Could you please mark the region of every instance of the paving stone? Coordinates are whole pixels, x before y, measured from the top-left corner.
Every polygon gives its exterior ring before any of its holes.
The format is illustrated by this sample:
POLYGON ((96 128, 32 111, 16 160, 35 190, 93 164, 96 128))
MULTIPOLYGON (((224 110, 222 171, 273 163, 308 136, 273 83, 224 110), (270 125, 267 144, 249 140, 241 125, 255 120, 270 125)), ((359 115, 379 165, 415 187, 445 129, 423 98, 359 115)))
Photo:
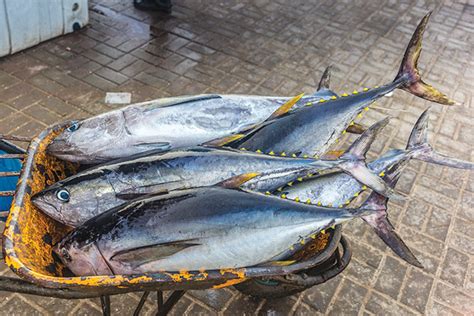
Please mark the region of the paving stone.
POLYGON ((328 315, 357 315, 362 307, 364 297, 367 291, 366 289, 354 283, 348 279, 345 279, 342 284, 340 290, 336 299, 330 307, 328 315))
POLYGON ((316 310, 322 313, 326 313, 329 307, 329 305, 341 281, 342 277, 336 277, 320 285, 309 288, 303 294, 303 301, 310 306, 316 310))
POLYGON ((415 269, 411 269, 407 276, 407 279, 403 289, 402 290, 402 294, 401 301, 405 304, 417 310, 421 313, 424 313, 425 309, 430 293, 433 282, 433 278, 415 269))
POLYGON ((407 268, 397 260, 390 257, 386 257, 385 262, 380 273, 375 285, 375 289, 396 299, 400 290, 407 268))
POLYGON ((188 294, 198 299, 205 304, 211 307, 217 311, 221 310, 233 296, 232 292, 226 289, 221 290, 208 290, 202 291, 204 290, 189 291, 188 294))
POLYGON ((391 315, 395 316, 402 315, 415 315, 417 314, 400 305, 396 301, 386 297, 376 292, 372 292, 366 305, 367 310, 375 315, 391 315))
POLYGON ((440 282, 436 284, 434 298, 442 303, 447 306, 449 306, 458 311, 462 313, 471 313, 474 309, 474 301, 472 296, 469 296, 457 289, 440 282))
POLYGON ((465 277, 467 272, 467 262, 469 262, 469 256, 454 249, 449 248, 446 255, 443 263, 442 268, 441 278, 455 286, 462 287, 464 282, 465 277))

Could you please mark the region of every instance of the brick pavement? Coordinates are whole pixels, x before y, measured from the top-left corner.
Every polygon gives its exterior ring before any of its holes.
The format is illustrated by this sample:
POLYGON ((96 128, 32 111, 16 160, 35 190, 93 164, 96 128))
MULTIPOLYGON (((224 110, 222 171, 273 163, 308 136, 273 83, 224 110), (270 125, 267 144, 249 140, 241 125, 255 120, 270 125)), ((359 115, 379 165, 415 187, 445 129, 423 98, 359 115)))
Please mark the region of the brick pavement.
MULTIPOLYGON (((131 92, 133 103, 166 96, 213 92, 275 95, 291 95, 314 92, 322 70, 329 64, 336 65, 332 83, 336 92, 348 91, 364 86, 373 86, 391 80, 396 72, 406 44, 420 18, 429 10, 435 11, 426 32, 420 66, 424 77, 463 105, 449 108, 431 104, 400 91, 376 104, 384 109, 370 111, 362 120, 367 124, 387 114, 395 117, 372 149, 372 157, 390 148, 404 146, 412 125, 422 110, 431 105, 430 142, 440 151, 462 159, 473 160, 472 92, 474 87, 474 7, 471 1, 381 1, 311 0, 207 1, 175 0, 172 15, 136 11, 129 0, 94 0, 90 5, 90 26, 76 33, 52 40, 13 56, 0 59, 0 132, 32 136, 50 124, 72 118, 82 118, 114 108, 104 103, 105 91, 131 92)), ((260 300, 247 297, 232 289, 188 292, 172 314, 233 315, 263 314, 274 315, 356 314, 361 315, 466 315, 474 313, 474 181, 471 173, 412 161, 396 189, 410 197, 404 202, 390 205, 390 217, 404 239, 425 266, 424 270, 409 266, 394 256, 361 220, 350 223, 343 229, 353 245, 354 255, 351 264, 343 274, 324 284, 288 298, 276 300, 260 300)), ((90 315, 100 314, 98 300, 60 300, 7 293, 2 293, 0 313, 12 315, 59 314, 90 315)), ((130 314, 130 303, 137 304, 139 297, 136 293, 111 298, 115 314, 130 314)), ((155 307, 152 296, 145 306, 144 313, 152 315, 155 307)), ((11 275, 9 269, 2 265, 0 274, 11 275)))

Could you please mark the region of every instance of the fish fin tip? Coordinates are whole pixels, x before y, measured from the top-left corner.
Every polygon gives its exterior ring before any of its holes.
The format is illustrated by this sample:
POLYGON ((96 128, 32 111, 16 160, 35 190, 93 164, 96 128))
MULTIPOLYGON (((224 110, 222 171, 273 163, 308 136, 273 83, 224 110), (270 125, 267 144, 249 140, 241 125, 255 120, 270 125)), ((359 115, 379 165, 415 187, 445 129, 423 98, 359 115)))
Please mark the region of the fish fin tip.
POLYGON ((424 32, 430 16, 432 12, 428 12, 422 19, 415 30, 407 47, 398 73, 393 82, 400 81, 401 83, 401 89, 405 90, 421 98, 441 104, 446 105, 455 105, 456 102, 450 99, 444 94, 435 88, 423 81, 418 69, 418 61, 422 48, 422 40, 424 32))
POLYGON ((254 178, 260 175, 259 173, 251 172, 235 176, 227 179, 217 184, 219 185, 219 186, 230 189, 237 188, 254 178))
POLYGON ((267 120, 267 121, 281 116, 289 112, 292 107, 304 96, 304 93, 302 93, 298 95, 293 97, 287 101, 271 114, 267 120))
POLYGON ((330 88, 330 84, 333 66, 334 65, 329 65, 325 70, 319 82, 318 87, 318 91, 325 89, 329 90, 330 88))
POLYGON ((202 144, 203 146, 212 147, 220 147, 229 145, 232 143, 241 139, 246 135, 244 134, 236 134, 228 136, 227 136, 209 141, 202 144))

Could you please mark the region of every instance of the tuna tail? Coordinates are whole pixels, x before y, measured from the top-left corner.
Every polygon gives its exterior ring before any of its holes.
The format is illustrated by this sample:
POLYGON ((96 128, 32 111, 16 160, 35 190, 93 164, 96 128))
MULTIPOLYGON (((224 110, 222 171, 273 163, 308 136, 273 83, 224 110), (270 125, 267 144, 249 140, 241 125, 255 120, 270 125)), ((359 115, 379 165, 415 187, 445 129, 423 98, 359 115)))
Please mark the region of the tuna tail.
POLYGON ((362 134, 339 159, 344 160, 337 167, 350 175, 363 184, 369 187, 376 192, 384 196, 400 200, 400 197, 394 191, 384 180, 370 170, 365 163, 365 156, 368 150, 375 139, 376 135, 386 126, 390 119, 386 118, 373 125, 362 134))
POLYGON ((455 168, 474 170, 474 164, 470 162, 454 159, 436 152, 430 145, 428 142, 428 131, 429 109, 426 109, 421 115, 415 124, 410 135, 406 149, 411 153, 412 158, 423 161, 455 168))
MULTIPOLYGON (((410 264, 423 269, 423 266, 414 255, 412 252, 400 237, 395 231, 393 226, 387 216, 387 203, 388 199, 374 192, 373 191, 364 204, 363 208, 376 210, 370 214, 362 216, 361 218, 372 227, 375 232, 394 253, 410 264)), ((387 180, 393 185, 395 184, 396 180, 387 180)))
POLYGON ((425 83, 421 78, 417 65, 422 48, 422 38, 428 21, 431 14, 431 12, 424 16, 423 18, 412 36, 404 55, 399 71, 394 81, 395 82, 399 81, 401 84, 400 88, 413 94, 421 98, 438 103, 446 105, 451 105, 456 104, 445 95, 430 85, 425 83))

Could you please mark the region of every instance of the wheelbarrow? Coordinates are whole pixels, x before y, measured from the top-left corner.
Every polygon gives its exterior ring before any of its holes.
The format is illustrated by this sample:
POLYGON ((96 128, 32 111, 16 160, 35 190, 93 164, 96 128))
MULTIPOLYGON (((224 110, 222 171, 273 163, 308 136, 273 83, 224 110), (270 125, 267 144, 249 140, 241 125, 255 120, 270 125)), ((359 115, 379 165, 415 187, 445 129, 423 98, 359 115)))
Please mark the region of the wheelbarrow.
MULTIPOLYGON (((66 234, 73 229, 58 222, 44 214, 31 203, 31 197, 46 187, 77 172, 83 168, 80 164, 62 161, 46 153, 47 145, 70 124, 64 123, 48 128, 32 139, 25 154, 12 152, 0 157, 16 157, 24 159, 15 191, 0 194, 15 194, 7 219, 3 236, 3 254, 5 262, 21 279, 0 277, 0 290, 60 298, 73 299, 101 297, 103 315, 110 315, 110 295, 132 292, 144 292, 134 314, 138 315, 151 291, 156 291, 158 299, 158 315, 166 315, 184 294, 188 290, 219 288, 231 286, 246 294, 258 297, 273 298, 291 295, 328 280, 343 271, 350 261, 351 253, 349 245, 341 234, 341 227, 337 226, 319 233, 314 240, 308 243, 288 260, 297 260, 293 264, 285 266, 255 266, 236 269, 224 269, 204 271, 175 271, 130 275, 74 276, 52 252, 52 247, 66 234), (163 300, 163 291, 173 291, 165 303, 163 300)), ((12 172, 2 176, 13 176, 12 172)), ((13 137, 9 139, 25 140, 13 137)))

